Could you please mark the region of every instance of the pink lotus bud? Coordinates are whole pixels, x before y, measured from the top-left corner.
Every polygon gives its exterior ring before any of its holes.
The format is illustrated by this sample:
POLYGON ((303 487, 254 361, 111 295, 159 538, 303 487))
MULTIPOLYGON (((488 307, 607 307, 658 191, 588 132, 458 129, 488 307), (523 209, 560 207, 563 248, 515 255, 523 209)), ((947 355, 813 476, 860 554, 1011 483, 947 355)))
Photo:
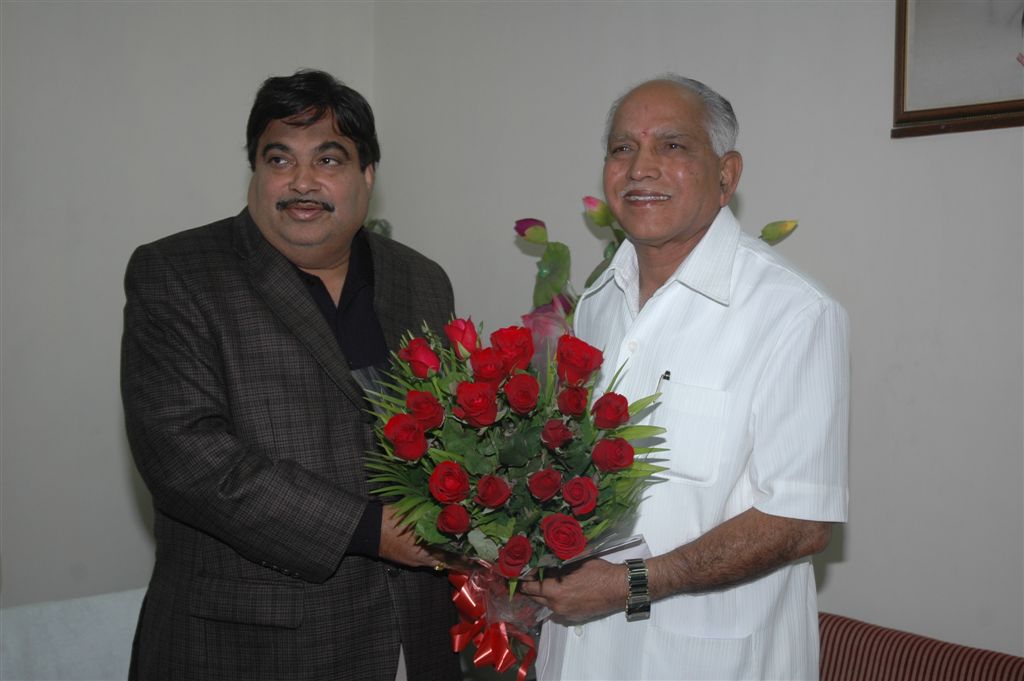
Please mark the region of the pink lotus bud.
POLYGON ((516 220, 515 227, 517 234, 528 242, 538 244, 546 244, 548 240, 545 222, 532 218, 516 220))
POLYGON ((583 200, 585 212, 587 216, 595 225, 603 227, 608 227, 612 225, 614 219, 606 203, 595 197, 591 196, 585 196, 583 200))

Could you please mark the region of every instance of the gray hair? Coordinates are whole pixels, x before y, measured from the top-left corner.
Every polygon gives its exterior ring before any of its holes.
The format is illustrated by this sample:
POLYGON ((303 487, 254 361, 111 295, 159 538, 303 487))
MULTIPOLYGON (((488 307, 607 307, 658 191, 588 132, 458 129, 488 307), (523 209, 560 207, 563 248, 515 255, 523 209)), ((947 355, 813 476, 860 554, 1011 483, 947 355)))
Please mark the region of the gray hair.
POLYGON ((729 151, 734 150, 739 130, 736 117, 730 102, 714 90, 701 82, 672 73, 667 73, 633 87, 613 102, 607 115, 603 140, 606 147, 608 142, 614 117, 623 101, 638 87, 654 81, 669 81, 695 94, 703 103, 706 113, 704 124, 715 154, 720 157, 729 151))

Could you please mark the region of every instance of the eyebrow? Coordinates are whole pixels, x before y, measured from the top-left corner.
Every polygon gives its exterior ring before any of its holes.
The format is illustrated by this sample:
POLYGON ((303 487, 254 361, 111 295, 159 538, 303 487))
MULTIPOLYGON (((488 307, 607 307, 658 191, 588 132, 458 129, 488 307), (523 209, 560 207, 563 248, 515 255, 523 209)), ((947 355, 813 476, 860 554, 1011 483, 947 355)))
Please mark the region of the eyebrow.
MULTIPOLYGON (((351 157, 349 151, 342 145, 335 141, 326 141, 318 145, 314 150, 314 154, 319 154, 329 151, 337 151, 348 161, 351 157)), ((264 157, 271 151, 278 151, 286 153, 292 153, 292 149, 288 146, 279 142, 270 142, 263 147, 261 151, 261 156, 264 157)))
POLYGON ((350 159, 349 151, 341 144, 335 141, 327 141, 320 144, 314 151, 318 154, 328 151, 338 151, 346 160, 350 159))
MULTIPOLYGON (((651 136, 656 142, 675 141, 681 141, 689 143, 701 143, 701 137, 689 132, 682 131, 675 129, 652 130, 651 136)), ((635 139, 639 136, 627 131, 622 131, 610 134, 607 140, 608 146, 635 139)))

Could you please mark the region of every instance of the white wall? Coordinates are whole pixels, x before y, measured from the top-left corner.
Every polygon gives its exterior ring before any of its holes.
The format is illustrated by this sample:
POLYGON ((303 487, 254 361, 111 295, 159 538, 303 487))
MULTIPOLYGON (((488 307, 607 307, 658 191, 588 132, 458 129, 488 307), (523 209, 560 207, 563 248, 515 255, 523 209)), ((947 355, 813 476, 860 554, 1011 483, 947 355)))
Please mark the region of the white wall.
POLYGON ((820 562, 821 608, 962 643, 1024 654, 1024 361, 1024 131, 1018 128, 891 141, 894 10, 891 1, 809 2, 752 1, 683 3, 569 2, 310 4, 161 4, 3 5, 3 208, 3 378, 2 599, 10 604, 140 586, 146 579, 152 550, 123 437, 116 383, 121 271, 132 247, 155 237, 230 214, 242 204, 245 174, 242 151, 244 118, 260 79, 305 65, 326 67, 368 95, 378 116, 383 151, 375 207, 395 225, 395 236, 442 262, 453 278, 459 309, 492 328, 515 321, 529 306, 535 259, 515 245, 511 224, 520 217, 538 217, 573 248, 577 286, 599 257, 601 243, 583 226, 579 198, 600 192, 600 136, 607 104, 631 83, 670 68, 706 81, 734 101, 746 167, 735 208, 750 233, 772 218, 799 217, 801 228, 778 248, 833 290, 850 312, 853 325, 853 404, 851 446, 851 521, 820 562))
POLYGON ((133 469, 124 434, 118 383, 123 269, 134 247, 164 235, 236 213, 244 205, 248 174, 245 152, 245 120, 261 80, 312 65, 340 73, 372 100, 373 7, 370 3, 243 3, 4 2, 2 6, 2 212, 0 218, 2 261, 2 479, 0 550, 3 605, 87 595, 145 585, 153 563, 150 500, 133 469))

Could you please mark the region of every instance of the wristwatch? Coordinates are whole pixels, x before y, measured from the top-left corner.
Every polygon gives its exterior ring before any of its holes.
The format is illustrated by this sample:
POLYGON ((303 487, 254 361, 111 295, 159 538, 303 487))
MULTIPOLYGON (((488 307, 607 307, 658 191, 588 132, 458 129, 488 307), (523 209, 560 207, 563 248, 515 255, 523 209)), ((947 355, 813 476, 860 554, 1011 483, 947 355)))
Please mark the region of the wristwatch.
POLYGON ((627 623, 649 619, 651 602, 648 584, 648 569, 644 560, 640 559, 628 559, 624 561, 627 569, 627 578, 628 590, 625 614, 627 623))

